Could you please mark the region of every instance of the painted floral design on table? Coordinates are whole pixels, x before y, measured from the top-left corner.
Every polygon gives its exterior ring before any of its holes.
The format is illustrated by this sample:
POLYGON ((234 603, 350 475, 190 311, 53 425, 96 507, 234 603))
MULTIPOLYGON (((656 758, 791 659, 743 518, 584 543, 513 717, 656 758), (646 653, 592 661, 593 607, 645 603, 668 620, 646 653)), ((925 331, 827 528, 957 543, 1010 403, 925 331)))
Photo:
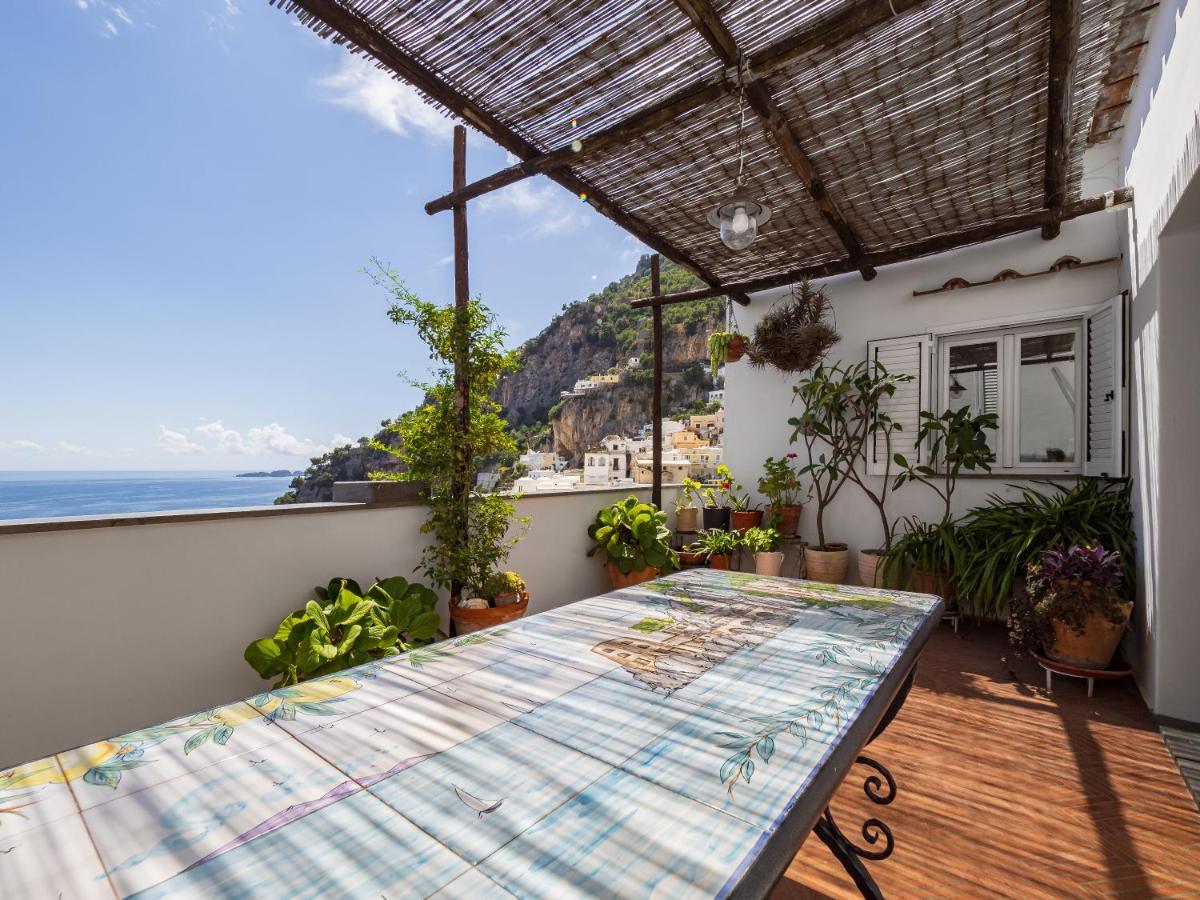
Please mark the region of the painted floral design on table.
POLYGON ((413 892, 451 896, 469 884, 473 895, 579 894, 581 871, 591 888, 635 895, 699 896, 728 893, 761 849, 762 839, 812 780, 841 734, 866 706, 938 605, 931 597, 725 572, 690 571, 597 597, 527 619, 80 747, 0 773, 0 852, 0 887, 2 896, 274 895, 286 884, 295 896, 413 892), (280 874, 279 851, 312 840, 330 850, 303 854, 280 874))

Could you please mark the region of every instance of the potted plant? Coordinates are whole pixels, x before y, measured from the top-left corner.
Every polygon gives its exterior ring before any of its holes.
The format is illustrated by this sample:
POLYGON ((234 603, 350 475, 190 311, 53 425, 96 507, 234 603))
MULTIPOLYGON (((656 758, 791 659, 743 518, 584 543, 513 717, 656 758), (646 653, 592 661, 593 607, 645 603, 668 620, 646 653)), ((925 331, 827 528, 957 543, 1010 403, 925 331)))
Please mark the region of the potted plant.
POLYGON ((614 588, 623 588, 649 580, 664 572, 673 571, 679 567, 678 556, 670 546, 671 533, 666 524, 666 514, 652 504, 642 502, 632 496, 599 510, 594 521, 588 528, 588 535, 595 543, 586 555, 590 557, 602 551, 607 559, 605 564, 614 588))
POLYGON ((728 494, 731 507, 730 514, 730 527, 738 532, 743 533, 750 528, 760 526, 763 520, 763 512, 753 500, 749 493, 742 490, 741 485, 732 479, 730 475, 728 494))
POLYGON ((1026 595, 1015 602, 1009 622, 1011 639, 1020 649, 1044 654, 1054 660, 1082 668, 1102 670, 1108 667, 1128 624, 1133 606, 1122 594, 1123 571, 1119 554, 1098 544, 1069 546, 1060 544, 1040 555, 1040 560, 1028 566, 1026 595))
POLYGON ((731 568, 732 557, 742 542, 742 536, 737 532, 725 530, 713 530, 704 532, 696 543, 708 562, 709 568, 725 570, 731 568))
POLYGON ((451 616, 455 633, 461 636, 488 627, 517 619, 524 615, 528 607, 529 596, 524 579, 516 572, 507 571, 490 574, 472 595, 461 603, 451 605, 451 616))
POLYGON ((1085 545, 1094 541, 1118 552, 1123 569, 1123 583, 1130 592, 1135 583, 1134 560, 1135 538, 1132 524, 1131 483, 1081 477, 1073 484, 1040 481, 1041 490, 1024 486, 1017 497, 1010 499, 990 494, 987 503, 968 511, 962 530, 963 557, 956 578, 963 600, 969 600, 973 614, 1001 617, 1015 592, 1020 593, 1023 577, 1031 563, 1037 562, 1046 547, 1059 543, 1085 545))
POLYGON ((782 536, 778 530, 769 527, 765 528, 757 527, 748 530, 743 537, 743 544, 754 554, 756 574, 762 575, 779 576, 785 554, 780 549, 782 542, 782 536))
POLYGON ((893 489, 898 489, 909 480, 924 484, 943 501, 943 513, 939 522, 927 524, 912 519, 907 522, 906 536, 889 550, 885 564, 885 578, 893 580, 907 568, 911 569, 910 579, 916 590, 942 596, 949 610, 955 608, 955 573, 960 569, 961 543, 957 527, 952 519, 952 497, 961 471, 991 471, 992 452, 983 439, 984 430, 997 428, 997 415, 988 413, 973 415, 969 406, 947 410, 938 415, 922 410, 915 446, 927 442, 932 465, 910 463, 902 453, 893 454, 899 471, 893 482, 893 489))
POLYGON ((284 687, 429 644, 440 638, 437 594, 428 588, 400 577, 377 580, 365 593, 353 579, 335 578, 325 587, 315 588, 317 598, 284 618, 272 637, 255 640, 245 649, 244 658, 262 678, 279 677, 273 687, 284 687))
POLYGON ((797 457, 796 453, 790 452, 778 459, 770 456, 763 462, 763 474, 758 481, 758 491, 768 499, 770 506, 769 523, 780 532, 782 537, 796 537, 802 508, 801 500, 803 484, 792 463, 797 457))
POLYGON ((702 486, 700 482, 690 477, 685 477, 676 500, 675 519, 676 531, 683 533, 694 533, 697 529, 699 514, 698 508, 694 505, 696 500, 701 496, 702 486))
POLYGON ((787 421, 793 426, 791 441, 804 440, 809 462, 799 469, 799 474, 808 478, 817 505, 816 518, 817 545, 804 548, 807 575, 816 580, 838 584, 845 579, 849 565, 849 552, 847 543, 828 540, 824 529, 825 513, 847 482, 847 470, 854 466, 862 452, 862 441, 855 439, 849 395, 853 387, 848 372, 840 363, 829 366, 820 365, 793 389, 794 396, 804 404, 804 413, 787 421))
POLYGON ((678 555, 681 568, 690 568, 701 567, 705 565, 707 561, 705 552, 699 541, 695 541, 685 545, 678 551, 678 555))
POLYGON ((746 351, 748 343, 747 337, 735 331, 719 331, 710 334, 708 343, 712 378, 717 378, 722 364, 735 362, 741 359, 746 351))
POLYGON ((717 529, 727 530, 730 526, 730 493, 733 487, 732 473, 726 465, 722 464, 716 467, 716 482, 703 489, 704 504, 703 513, 703 527, 705 531, 717 529))
POLYGON ((747 352, 752 366, 762 368, 769 365, 785 373, 798 373, 810 370, 822 360, 831 347, 840 340, 840 336, 829 321, 832 311, 831 303, 823 288, 814 287, 810 280, 805 279, 793 287, 789 296, 776 304, 764 314, 757 324, 747 352))
MULTIPOLYGON (((528 517, 518 517, 510 496, 477 490, 475 473, 482 461, 516 454, 516 445, 493 397, 501 377, 519 367, 517 354, 504 348, 506 333, 497 325, 495 315, 477 299, 471 299, 465 310, 424 301, 406 287, 397 274, 375 261, 374 281, 393 295, 389 315, 395 323, 412 326, 427 347, 433 364, 432 381, 408 380, 426 398, 423 404, 387 425, 395 442, 373 441, 372 448, 399 458, 403 465, 401 473, 372 473, 372 478, 424 482, 427 517, 420 530, 433 538, 421 554, 421 570, 434 586, 449 591, 451 620, 456 627, 462 616, 455 615, 465 600, 479 599, 479 591, 493 573, 501 571, 510 551, 528 529, 528 517), (456 360, 469 360, 470 375, 465 396, 457 390, 456 360)), ((515 609, 486 606, 473 610, 472 621, 487 616, 498 622, 522 614, 525 607, 515 603, 515 609)))
POLYGON ((863 585, 874 587, 882 582, 879 565, 892 543, 893 529, 885 508, 891 488, 892 436, 903 428, 880 406, 882 401, 893 396, 898 386, 914 379, 908 374, 890 375, 879 361, 857 363, 846 370, 850 388, 847 399, 851 433, 846 438, 847 444, 852 447, 857 460, 846 467, 846 475, 868 498, 876 508, 880 519, 882 543, 879 547, 860 548, 858 558, 859 579, 863 585), (866 476, 865 465, 870 447, 884 447, 885 466, 882 479, 877 481, 866 476))

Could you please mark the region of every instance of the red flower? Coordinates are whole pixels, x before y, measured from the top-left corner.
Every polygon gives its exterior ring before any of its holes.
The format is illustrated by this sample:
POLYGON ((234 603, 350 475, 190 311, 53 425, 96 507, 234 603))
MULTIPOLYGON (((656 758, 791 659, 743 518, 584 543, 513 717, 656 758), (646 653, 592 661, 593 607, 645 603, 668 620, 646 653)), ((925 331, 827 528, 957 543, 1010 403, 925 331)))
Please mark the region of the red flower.
POLYGON ((730 481, 726 481, 722 483, 722 488, 727 490, 731 487, 731 483, 730 481))
POLYGON ((787 454, 787 458, 790 459, 796 459, 798 455, 798 454, 797 454, 793 452, 787 454))

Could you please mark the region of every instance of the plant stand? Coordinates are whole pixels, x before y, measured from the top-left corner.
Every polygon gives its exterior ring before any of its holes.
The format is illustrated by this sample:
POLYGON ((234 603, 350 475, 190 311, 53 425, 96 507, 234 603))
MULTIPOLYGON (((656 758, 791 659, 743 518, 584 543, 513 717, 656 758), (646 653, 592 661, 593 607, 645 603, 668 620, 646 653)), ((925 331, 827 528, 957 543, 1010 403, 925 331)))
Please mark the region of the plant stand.
POLYGON ((795 571, 794 578, 803 579, 806 575, 804 550, 808 546, 807 541, 798 536, 782 538, 780 549, 785 553, 782 572, 787 570, 789 553, 795 556, 793 565, 795 571))
POLYGON ((1077 666, 1053 660, 1036 653, 1031 653, 1033 657, 1046 673, 1046 693, 1052 693, 1052 681, 1054 673, 1068 677, 1085 679, 1087 683, 1087 697, 1092 699, 1095 680, 1118 680, 1132 675, 1134 670, 1132 666, 1122 660, 1115 661, 1108 669, 1094 669, 1077 666))

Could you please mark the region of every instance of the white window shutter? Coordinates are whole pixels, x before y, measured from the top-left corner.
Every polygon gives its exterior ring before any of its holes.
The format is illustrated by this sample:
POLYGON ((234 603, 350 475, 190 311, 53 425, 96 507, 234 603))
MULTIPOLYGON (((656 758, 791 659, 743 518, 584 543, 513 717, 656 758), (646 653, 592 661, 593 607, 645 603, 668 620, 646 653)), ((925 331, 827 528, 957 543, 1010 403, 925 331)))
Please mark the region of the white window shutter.
MULTIPOLYGON (((893 396, 882 401, 880 406, 902 429, 892 432, 890 454, 901 453, 910 461, 926 462, 926 447, 914 448, 920 421, 920 411, 931 409, 932 387, 932 335, 921 334, 873 341, 868 342, 868 364, 880 364, 888 374, 897 375, 906 374, 912 376, 911 381, 898 385, 893 396)), ((886 440, 880 434, 867 451, 867 470, 869 474, 884 475, 890 458, 886 440)), ((891 470, 894 475, 896 469, 894 463, 891 470)))
POLYGON ((1085 439, 1086 449, 1084 474, 1088 476, 1122 477, 1126 475, 1125 421, 1126 389, 1125 351, 1126 331, 1124 295, 1118 295, 1098 306, 1086 316, 1086 340, 1087 354, 1085 439))

